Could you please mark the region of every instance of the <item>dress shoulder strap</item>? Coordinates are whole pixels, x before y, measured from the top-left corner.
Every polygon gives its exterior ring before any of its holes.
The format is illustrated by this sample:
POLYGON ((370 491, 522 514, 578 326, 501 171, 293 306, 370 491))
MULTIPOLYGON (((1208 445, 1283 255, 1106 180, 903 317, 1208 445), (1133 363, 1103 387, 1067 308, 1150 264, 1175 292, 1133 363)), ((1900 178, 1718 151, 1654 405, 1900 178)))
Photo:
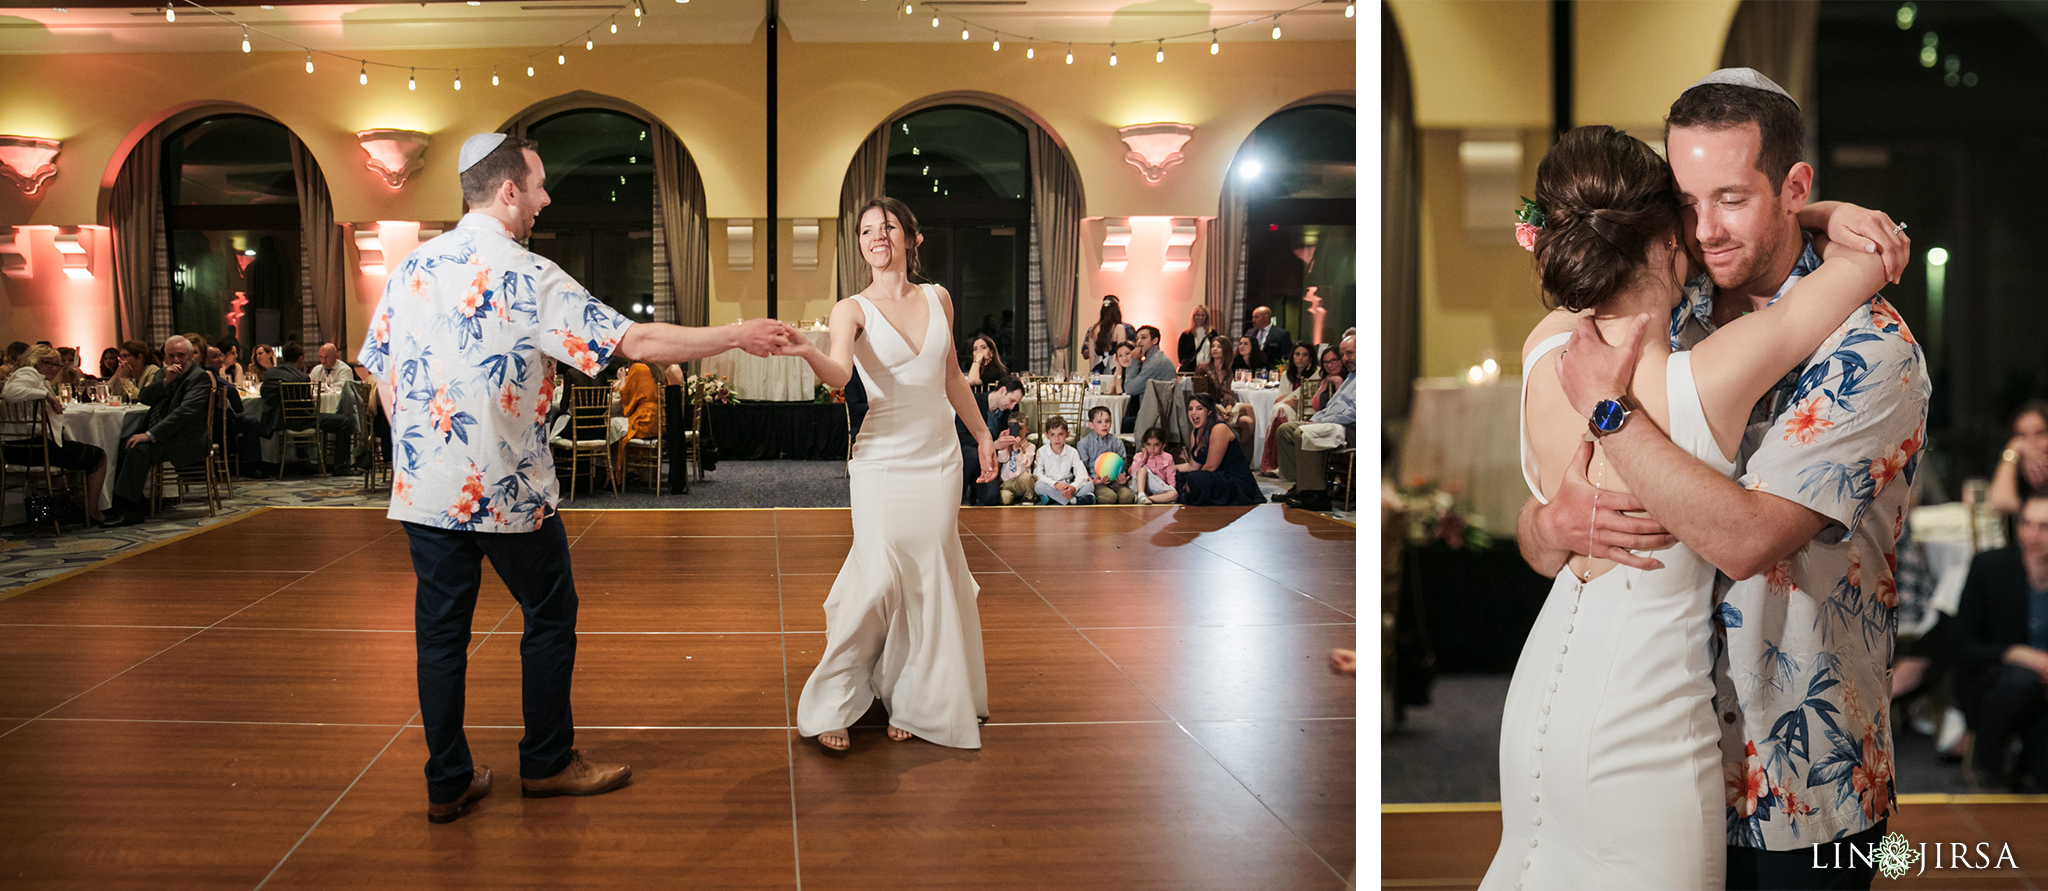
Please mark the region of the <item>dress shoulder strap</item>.
POLYGON ((1523 360, 1523 373, 1520 398, 1518 402, 1518 419, 1520 423, 1519 448, 1521 466, 1525 481, 1532 494, 1542 503, 1548 503, 1539 486, 1534 455, 1529 443, 1526 413, 1526 401, 1529 371, 1542 356, 1568 342, 1573 334, 1567 330, 1554 335, 1540 342, 1523 360))

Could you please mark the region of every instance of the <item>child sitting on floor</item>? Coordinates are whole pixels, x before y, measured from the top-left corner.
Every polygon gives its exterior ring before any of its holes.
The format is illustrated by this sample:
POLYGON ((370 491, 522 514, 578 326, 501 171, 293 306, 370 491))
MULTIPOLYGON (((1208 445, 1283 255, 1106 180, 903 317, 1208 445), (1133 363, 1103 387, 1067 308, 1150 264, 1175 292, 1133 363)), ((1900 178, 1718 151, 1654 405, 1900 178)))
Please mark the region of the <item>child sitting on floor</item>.
POLYGON ((996 451, 996 458, 999 463, 1000 499, 1002 504, 1031 503, 1035 497, 1034 484, 1036 479, 1031 472, 1035 449, 1024 436, 1020 409, 1011 409, 1005 414, 1004 421, 1016 443, 1015 447, 996 451))
POLYGON ((1036 477, 1034 490, 1039 497, 1039 504, 1056 503, 1066 505, 1096 503, 1092 485, 1076 450, 1067 447, 1068 427, 1063 417, 1055 415, 1046 422, 1044 434, 1045 447, 1038 450, 1033 472, 1036 477))
POLYGON ((1127 448, 1119 436, 1112 431, 1111 411, 1106 406, 1095 406, 1088 411, 1088 425, 1091 431, 1076 444, 1082 465, 1087 472, 1099 503, 1108 504, 1129 504, 1134 502, 1128 469, 1119 471, 1114 478, 1104 478, 1097 473, 1097 461, 1103 454, 1114 453, 1127 461, 1129 457, 1127 448))
POLYGON ((1173 503, 1177 497, 1175 460, 1167 453, 1163 428, 1151 427, 1144 432, 1139 455, 1134 459, 1130 471, 1133 481, 1134 503, 1173 503))

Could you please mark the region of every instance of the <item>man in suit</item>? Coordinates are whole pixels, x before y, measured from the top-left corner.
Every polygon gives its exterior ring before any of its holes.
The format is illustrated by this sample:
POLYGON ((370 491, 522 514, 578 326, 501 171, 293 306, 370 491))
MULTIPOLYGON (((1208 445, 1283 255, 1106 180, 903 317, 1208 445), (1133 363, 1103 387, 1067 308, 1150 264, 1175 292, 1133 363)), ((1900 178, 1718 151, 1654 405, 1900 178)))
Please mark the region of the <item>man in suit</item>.
MULTIPOLYGON (((1003 415, 1021 403, 1023 385, 1017 375, 1006 376, 995 388, 985 394, 977 392, 973 395, 998 450, 1011 448, 1017 441, 1002 424, 1003 415)), ((963 459, 963 505, 971 506, 999 504, 1000 479, 978 484, 980 473, 979 449, 963 422, 956 417, 956 433, 961 444, 963 459)))
MULTIPOLYGON (((302 367, 305 354, 303 347, 295 341, 286 343, 280 353, 282 362, 265 373, 260 389, 264 413, 263 436, 274 438, 282 427, 281 383, 311 381, 311 376, 302 367)), ((346 470, 350 460, 354 426, 353 420, 339 413, 320 413, 317 426, 323 433, 332 434, 338 439, 335 454, 341 467, 330 466, 330 470, 346 470)), ((281 451, 278 457, 281 463, 285 458, 281 451)), ((345 363, 340 366, 345 370, 349 367, 345 363)), ((336 380, 346 379, 337 375, 336 380)))
POLYGON ((1252 338, 1270 364, 1276 364, 1290 356, 1293 345, 1293 339, 1287 330, 1274 324, 1272 310, 1265 306, 1258 306, 1252 312, 1253 327, 1245 335, 1252 338))
POLYGON ((183 336, 171 336, 164 345, 162 370, 158 379, 140 391, 140 401, 149 406, 144 431, 128 437, 120 454, 113 495, 117 517, 108 526, 129 526, 142 522, 145 516, 144 491, 148 478, 165 460, 182 467, 202 461, 208 452, 207 413, 215 379, 202 367, 191 342, 183 336))
POLYGON ((1990 791, 2048 792, 2048 492, 2025 499, 2017 520, 2017 545, 1978 555, 1971 566, 1956 615, 1953 643, 1957 664, 1954 692, 1975 734, 1972 782, 1990 791), (2005 761, 2010 739, 2017 734, 2023 743, 2018 775, 2009 779, 2005 761))
POLYGON ((1170 381, 1176 377, 1175 367, 1159 347, 1161 335, 1156 327, 1148 325, 1138 328, 1135 336, 1136 352, 1126 373, 1124 389, 1129 398, 1123 424, 1123 432, 1133 432, 1133 426, 1150 381, 1159 380, 1170 381))

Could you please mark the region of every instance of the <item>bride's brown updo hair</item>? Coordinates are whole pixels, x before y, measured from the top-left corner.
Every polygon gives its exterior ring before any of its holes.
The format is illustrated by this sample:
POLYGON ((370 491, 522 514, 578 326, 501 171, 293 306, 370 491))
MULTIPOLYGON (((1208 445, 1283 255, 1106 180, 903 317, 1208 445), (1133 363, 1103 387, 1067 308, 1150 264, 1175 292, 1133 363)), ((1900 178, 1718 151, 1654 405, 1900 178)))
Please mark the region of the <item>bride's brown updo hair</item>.
POLYGON ((1680 222, 1676 187, 1668 164, 1644 142, 1606 125, 1578 127, 1565 134, 1546 154, 1538 168, 1535 200, 1546 216, 1533 248, 1544 292, 1551 306, 1577 312, 1594 307, 1632 284, 1646 266, 1649 246, 1675 234, 1680 222))

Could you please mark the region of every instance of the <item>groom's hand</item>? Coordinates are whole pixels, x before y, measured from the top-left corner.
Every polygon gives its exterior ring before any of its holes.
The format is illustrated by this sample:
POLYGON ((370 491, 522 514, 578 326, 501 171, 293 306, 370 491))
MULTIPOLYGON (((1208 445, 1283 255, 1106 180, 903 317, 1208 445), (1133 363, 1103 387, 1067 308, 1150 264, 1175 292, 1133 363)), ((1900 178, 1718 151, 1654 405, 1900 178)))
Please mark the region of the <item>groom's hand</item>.
POLYGON ((1571 463, 1555 496, 1537 513, 1542 525, 1542 540, 1554 550, 1566 550, 1645 570, 1662 568, 1661 562, 1631 552, 1660 550, 1676 543, 1676 539, 1653 519, 1628 515, 1645 510, 1640 501, 1630 494, 1600 489, 1591 483, 1586 475, 1593 453, 1593 442, 1582 442, 1571 463))
POLYGON ((1562 352, 1556 366, 1561 385, 1570 404, 1583 417, 1591 417, 1596 405, 1603 400, 1619 398, 1629 390, 1645 333, 1650 321, 1649 314, 1640 314, 1633 319, 1621 343, 1617 345, 1606 343, 1591 315, 1583 316, 1577 321, 1571 339, 1562 352))

